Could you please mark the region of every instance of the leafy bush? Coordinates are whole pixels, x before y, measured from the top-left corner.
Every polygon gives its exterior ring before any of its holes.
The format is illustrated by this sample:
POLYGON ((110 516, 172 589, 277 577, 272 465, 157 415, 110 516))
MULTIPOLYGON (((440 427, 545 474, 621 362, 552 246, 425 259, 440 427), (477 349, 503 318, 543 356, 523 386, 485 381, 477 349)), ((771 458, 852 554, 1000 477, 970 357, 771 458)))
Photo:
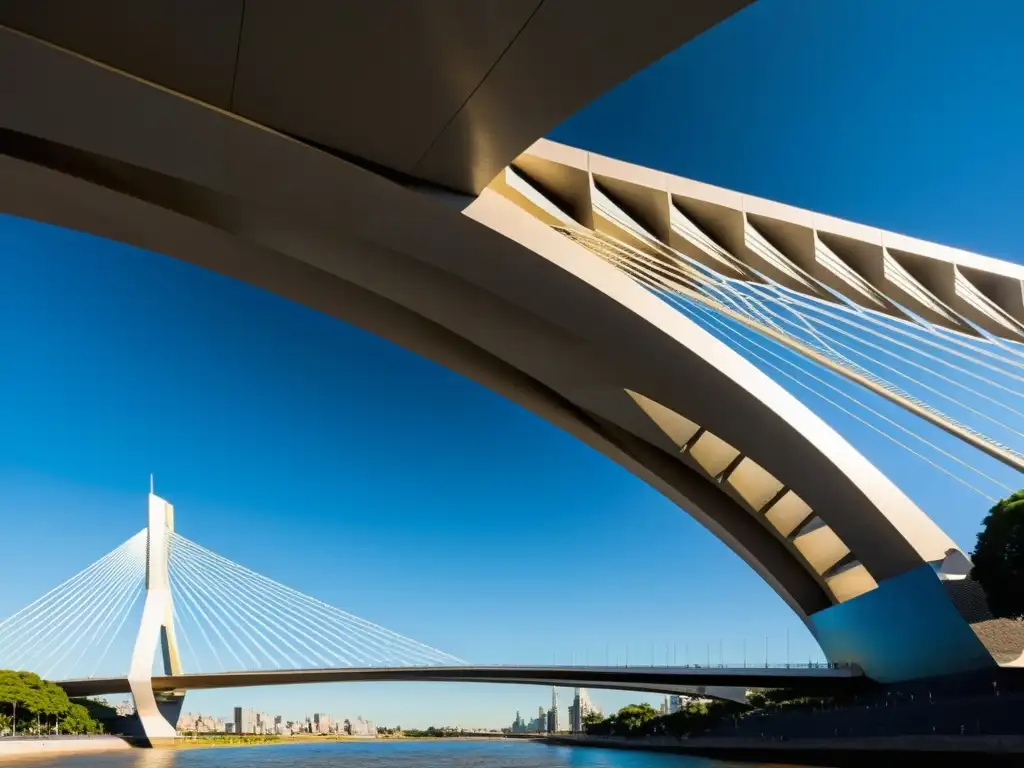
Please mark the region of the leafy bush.
POLYGON ((978 535, 976 548, 972 556, 974 566, 971 576, 980 583, 986 594, 991 609, 995 616, 1017 618, 1024 616, 1024 489, 1002 500, 992 507, 983 522, 983 529, 978 535))

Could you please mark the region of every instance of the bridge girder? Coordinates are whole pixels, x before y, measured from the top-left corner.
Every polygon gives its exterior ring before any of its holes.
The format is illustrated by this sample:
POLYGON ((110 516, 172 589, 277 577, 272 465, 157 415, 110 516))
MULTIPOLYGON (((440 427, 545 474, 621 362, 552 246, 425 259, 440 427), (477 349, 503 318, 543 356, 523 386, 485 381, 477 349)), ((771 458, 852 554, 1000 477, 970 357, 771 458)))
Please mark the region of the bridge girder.
MULTIPOLYGON (((645 668, 470 666, 453 667, 363 668, 247 671, 153 677, 152 683, 154 691, 163 692, 306 684, 360 682, 452 682, 580 687, 655 693, 682 693, 741 701, 747 688, 783 687, 808 694, 852 693, 870 688, 873 684, 859 669, 847 667, 802 669, 796 668, 645 668)), ((128 692, 128 681, 118 678, 63 681, 59 684, 72 696, 104 695, 128 692)))

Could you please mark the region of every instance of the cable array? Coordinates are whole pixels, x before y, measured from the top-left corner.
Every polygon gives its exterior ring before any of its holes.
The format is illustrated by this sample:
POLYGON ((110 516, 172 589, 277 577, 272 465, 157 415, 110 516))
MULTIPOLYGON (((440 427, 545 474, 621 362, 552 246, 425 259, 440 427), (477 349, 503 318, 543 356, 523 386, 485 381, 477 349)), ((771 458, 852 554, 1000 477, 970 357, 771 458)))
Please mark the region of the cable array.
MULTIPOLYGON (((711 333, 721 339, 785 385, 809 393, 888 439, 896 446, 989 500, 1013 489, 1011 485, 982 468, 970 451, 944 449, 920 424, 908 428, 878 403, 878 395, 1011 466, 1024 466, 1024 347, 979 331, 977 337, 935 326, 863 282, 857 287, 881 308, 877 311, 860 306, 785 259, 762 238, 748 245, 808 291, 797 291, 782 285, 717 245, 690 222, 675 231, 716 268, 661 243, 599 195, 594 210, 627 231, 644 247, 633 246, 605 233, 571 226, 555 229, 608 262, 711 333)), ((943 308, 965 325, 970 323, 947 307, 943 308)))
POLYGON ((34 602, 0 623, 0 667, 32 671, 47 679, 69 679, 95 676, 101 672, 123 675, 128 670, 131 641, 138 624, 129 620, 144 593, 147 537, 143 530, 34 602))
POLYGON ((265 577, 175 533, 169 537, 169 572, 174 605, 174 617, 183 667, 192 672, 353 667, 394 667, 463 664, 459 659, 346 612, 265 577))
MULTIPOLYGON (((175 533, 167 533, 168 569, 174 626, 183 673, 351 667, 395 667, 463 664, 459 659, 291 589, 227 559, 175 533)), ((148 533, 145 529, 0 624, 0 667, 32 671, 47 679, 66 680, 103 676, 122 677, 127 674, 146 594, 148 533)), ((154 673, 164 673, 158 653, 154 673)))

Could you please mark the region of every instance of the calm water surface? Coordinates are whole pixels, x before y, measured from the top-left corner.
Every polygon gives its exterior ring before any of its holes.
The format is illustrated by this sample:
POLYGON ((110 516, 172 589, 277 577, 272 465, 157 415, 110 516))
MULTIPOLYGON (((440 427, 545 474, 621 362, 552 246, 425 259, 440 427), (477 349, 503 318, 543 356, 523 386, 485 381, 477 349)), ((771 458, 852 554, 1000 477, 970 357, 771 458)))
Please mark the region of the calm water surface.
POLYGON ((4 761, 3 768, 41 768, 45 766, 64 768, 725 768, 729 766, 753 766, 749 763, 724 762, 685 756, 577 747, 550 746, 528 742, 389 742, 375 743, 358 742, 354 743, 321 743, 186 750, 179 751, 143 750, 84 756, 67 756, 44 760, 4 761))

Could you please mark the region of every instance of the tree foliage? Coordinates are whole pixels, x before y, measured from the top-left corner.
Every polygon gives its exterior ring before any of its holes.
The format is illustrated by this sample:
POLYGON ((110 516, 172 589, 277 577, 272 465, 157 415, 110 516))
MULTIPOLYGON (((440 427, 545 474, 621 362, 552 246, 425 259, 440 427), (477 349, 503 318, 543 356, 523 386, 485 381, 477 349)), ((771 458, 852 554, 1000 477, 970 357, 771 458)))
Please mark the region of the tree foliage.
POLYGON ((658 716, 658 712, 648 703, 626 705, 617 712, 615 717, 618 731, 624 735, 641 732, 646 724, 658 716))
POLYGON ((98 729, 98 724, 89 714, 88 710, 85 706, 76 703, 72 703, 64 717, 63 726, 67 732, 89 734, 96 733, 98 729))
POLYGON ((792 691, 780 688, 749 690, 746 703, 718 700, 706 700, 688 701, 679 711, 659 716, 649 704, 635 704, 624 707, 615 714, 607 718, 594 714, 583 719, 587 735, 636 738, 646 736, 673 736, 679 738, 697 735, 708 731, 722 723, 745 716, 760 709, 778 710, 783 708, 820 707, 833 703, 833 698, 795 696, 792 691))
POLYGON ((983 522, 983 529, 978 535, 976 548, 972 556, 974 567, 971 576, 980 583, 986 594, 992 612, 999 617, 1024 617, 1024 489, 1002 500, 992 507, 983 522))
POLYGON ((726 717, 738 714, 748 709, 745 705, 729 702, 715 701, 709 702, 698 701, 690 702, 677 712, 661 716, 648 704, 632 704, 622 708, 615 714, 607 718, 588 719, 584 721, 587 735, 637 737, 653 735, 670 735, 679 737, 699 733, 712 727, 726 717))
POLYGON ((84 707, 72 704, 64 690, 54 683, 42 679, 34 673, 8 670, 0 670, 0 706, 4 711, 4 724, 0 724, 0 731, 47 733, 55 732, 76 733, 89 733, 95 730, 96 724, 84 707))

